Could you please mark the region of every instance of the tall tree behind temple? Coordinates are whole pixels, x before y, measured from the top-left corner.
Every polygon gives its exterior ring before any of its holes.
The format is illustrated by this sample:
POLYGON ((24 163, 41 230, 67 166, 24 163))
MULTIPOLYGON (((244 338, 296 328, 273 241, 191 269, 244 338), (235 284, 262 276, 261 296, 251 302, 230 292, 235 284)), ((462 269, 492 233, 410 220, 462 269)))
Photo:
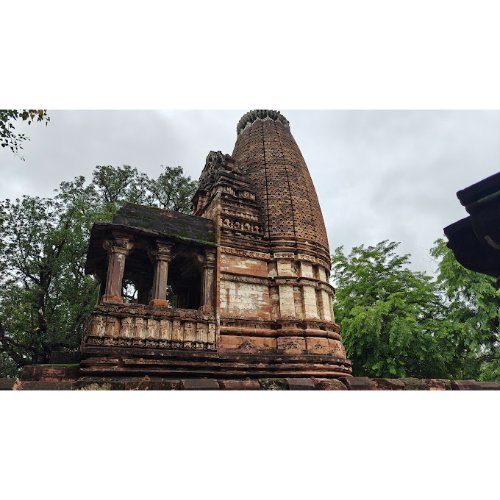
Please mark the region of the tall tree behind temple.
POLYGON ((436 241, 430 254, 438 260, 438 270, 437 283, 443 295, 449 321, 458 329, 457 337, 459 344, 456 350, 455 366, 459 377, 465 379, 500 380, 500 332, 499 327, 500 293, 494 278, 489 276, 471 271, 461 266, 443 239, 436 241))
POLYGON ((336 298, 336 318, 342 328, 341 333, 349 356, 353 363, 353 374, 374 377, 425 377, 446 378, 450 376, 449 369, 454 347, 444 309, 434 284, 429 276, 409 270, 409 255, 397 255, 398 243, 384 241, 373 247, 355 246, 349 255, 345 255, 342 248, 337 248, 333 257, 333 276, 337 287, 336 298))
POLYGON ((51 199, 25 196, 20 200, 0 202, 0 229, 2 236, 0 242, 0 375, 14 375, 18 368, 26 364, 48 362, 52 350, 76 349, 79 345, 82 322, 85 316, 94 306, 97 296, 97 285, 91 277, 84 275, 84 265, 90 228, 96 220, 110 220, 117 208, 125 202, 139 203, 187 212, 197 184, 183 174, 182 168, 165 167, 159 178, 153 179, 131 167, 98 166, 93 173, 92 179, 88 184, 83 176, 62 183, 55 197, 51 199))
POLYGON ((337 287, 336 304, 337 321, 341 322, 344 344, 352 361, 354 374, 375 377, 405 377, 499 380, 500 376, 498 346, 498 309, 500 305, 500 293, 496 289, 492 278, 466 270, 457 262, 443 240, 438 240, 430 253, 438 260, 438 275, 436 279, 409 269, 409 256, 397 254, 398 243, 384 241, 373 247, 355 246, 348 256, 338 247, 333 257, 333 276, 337 287))

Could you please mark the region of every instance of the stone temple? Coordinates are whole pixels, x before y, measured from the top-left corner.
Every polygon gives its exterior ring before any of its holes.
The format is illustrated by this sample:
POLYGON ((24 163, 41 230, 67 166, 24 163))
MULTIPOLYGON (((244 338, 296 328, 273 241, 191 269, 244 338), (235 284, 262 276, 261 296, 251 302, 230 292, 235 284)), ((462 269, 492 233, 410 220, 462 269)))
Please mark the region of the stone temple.
POLYGON ((289 121, 278 111, 258 110, 244 114, 237 125, 237 139, 232 155, 214 152, 208 154, 192 204, 192 215, 129 204, 122 207, 110 223, 97 223, 93 226, 85 271, 97 277, 101 284, 99 301, 88 322, 82 344, 81 375, 117 376, 214 377, 221 379, 272 377, 312 377, 333 378, 350 376, 351 369, 333 313, 334 289, 329 282, 331 264, 328 241, 319 201, 305 161, 291 133, 289 121))

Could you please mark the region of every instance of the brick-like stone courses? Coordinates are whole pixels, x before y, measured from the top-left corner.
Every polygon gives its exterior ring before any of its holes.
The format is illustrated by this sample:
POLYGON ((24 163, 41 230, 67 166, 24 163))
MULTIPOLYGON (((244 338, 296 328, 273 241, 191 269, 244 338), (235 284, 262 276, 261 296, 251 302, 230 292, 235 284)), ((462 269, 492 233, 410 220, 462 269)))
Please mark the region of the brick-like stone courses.
POLYGON ((312 354, 327 355, 345 360, 345 353, 332 312, 333 289, 329 284, 330 258, 326 231, 317 196, 307 166, 290 131, 288 122, 278 111, 256 110, 245 115, 237 126, 238 137, 232 156, 218 152, 210 152, 199 181, 199 189, 193 200, 196 215, 213 218, 219 230, 218 298, 220 325, 217 349, 219 353, 238 352, 246 353, 273 352, 290 355, 312 354))
POLYGON ((238 136, 233 155, 247 175, 255 188, 263 206, 266 224, 266 236, 272 240, 304 240, 309 244, 318 245, 328 254, 328 240, 319 202, 307 166, 297 145, 288 127, 282 123, 269 119, 258 119, 244 129, 238 136))
POLYGON ((333 379, 307 377, 281 378, 239 379, 219 379, 201 378, 179 379, 163 379, 146 376, 141 378, 126 377, 122 378, 99 377, 84 377, 77 380, 56 381, 52 380, 39 380, 35 381, 8 379, 0 379, 0 390, 363 390, 496 390, 500 390, 500 382, 454 381, 439 379, 371 379, 363 377, 346 377, 339 380, 333 379))

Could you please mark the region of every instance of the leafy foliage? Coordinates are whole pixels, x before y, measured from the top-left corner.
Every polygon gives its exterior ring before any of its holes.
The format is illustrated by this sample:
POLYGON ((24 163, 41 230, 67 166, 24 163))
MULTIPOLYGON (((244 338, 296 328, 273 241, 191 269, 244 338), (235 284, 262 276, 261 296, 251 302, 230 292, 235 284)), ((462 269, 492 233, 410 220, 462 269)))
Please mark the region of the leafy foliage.
POLYGON ((486 275, 471 271, 460 265, 442 239, 436 241, 431 253, 439 262, 437 281, 444 298, 448 319, 458 331, 456 336, 458 340, 456 366, 457 375, 461 378, 467 379, 500 380, 500 337, 499 326, 500 292, 497 288, 495 279, 486 275))
POLYGON ((99 220, 109 221, 116 210, 125 202, 141 203, 187 211, 197 184, 183 174, 182 168, 165 167, 159 178, 153 179, 131 167, 98 166, 94 171, 91 182, 87 183, 83 176, 68 182, 63 182, 53 198, 24 197, 15 201, 5 200, 0 202, 0 229, 2 236, 0 243, 0 375, 9 375, 25 364, 48 362, 52 350, 73 350, 78 347, 84 319, 97 300, 97 284, 93 278, 84 274, 85 257, 92 223, 99 220), (181 194, 171 195, 178 183, 181 194))
POLYGON ((0 144, 3 148, 8 146, 14 154, 18 154, 22 148, 22 143, 29 138, 24 134, 16 132, 14 122, 21 120, 27 122, 29 126, 33 121, 40 122, 45 122, 47 125, 50 120, 46 110, 41 109, 37 110, 23 110, 0 110, 0 144))
POLYGON ((446 376, 447 355, 438 347, 446 341, 446 328, 443 328, 444 313, 430 278, 422 273, 414 273, 408 267, 410 257, 397 255, 397 243, 384 241, 373 247, 355 246, 347 257, 341 248, 337 248, 333 257, 333 273, 337 280, 336 309, 337 320, 341 323, 345 346, 352 360, 356 374, 377 377, 442 377, 446 376))
POLYGON ((498 326, 499 295, 491 278, 464 270, 441 239, 432 250, 432 255, 438 259, 439 273, 435 280, 425 274, 411 270, 409 256, 397 254, 398 243, 383 241, 373 247, 355 246, 349 255, 345 255, 342 247, 336 249, 333 259, 333 272, 337 288, 335 303, 337 321, 341 323, 344 342, 349 356, 353 360, 354 374, 376 377, 467 378, 493 378, 498 376, 498 326))

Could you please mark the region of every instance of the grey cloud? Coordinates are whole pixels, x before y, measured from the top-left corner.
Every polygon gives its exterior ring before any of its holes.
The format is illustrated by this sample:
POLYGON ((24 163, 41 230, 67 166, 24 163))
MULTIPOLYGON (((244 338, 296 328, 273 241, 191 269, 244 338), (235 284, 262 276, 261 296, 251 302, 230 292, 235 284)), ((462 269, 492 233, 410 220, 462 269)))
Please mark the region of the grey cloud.
MULTIPOLYGON (((455 196, 456 191, 498 171, 500 164, 500 111, 296 111, 281 110, 290 121, 293 134, 308 164, 324 212, 331 248, 341 245, 374 244, 383 239, 402 241, 401 250, 412 254, 415 269, 434 269, 427 252, 434 240, 442 236, 442 227, 466 215, 455 196)), ((51 124, 22 127, 31 138, 24 151, 25 163, 18 160, 8 151, 0 151, 0 170, 3 180, 0 190, 0 197, 14 197, 23 194, 50 195, 60 182, 81 175, 89 176, 96 164, 130 164, 151 175, 158 175, 161 165, 182 166, 187 174, 198 178, 208 152, 215 149, 231 154, 236 137, 236 123, 245 111, 207 111, 51 111, 51 124)))

